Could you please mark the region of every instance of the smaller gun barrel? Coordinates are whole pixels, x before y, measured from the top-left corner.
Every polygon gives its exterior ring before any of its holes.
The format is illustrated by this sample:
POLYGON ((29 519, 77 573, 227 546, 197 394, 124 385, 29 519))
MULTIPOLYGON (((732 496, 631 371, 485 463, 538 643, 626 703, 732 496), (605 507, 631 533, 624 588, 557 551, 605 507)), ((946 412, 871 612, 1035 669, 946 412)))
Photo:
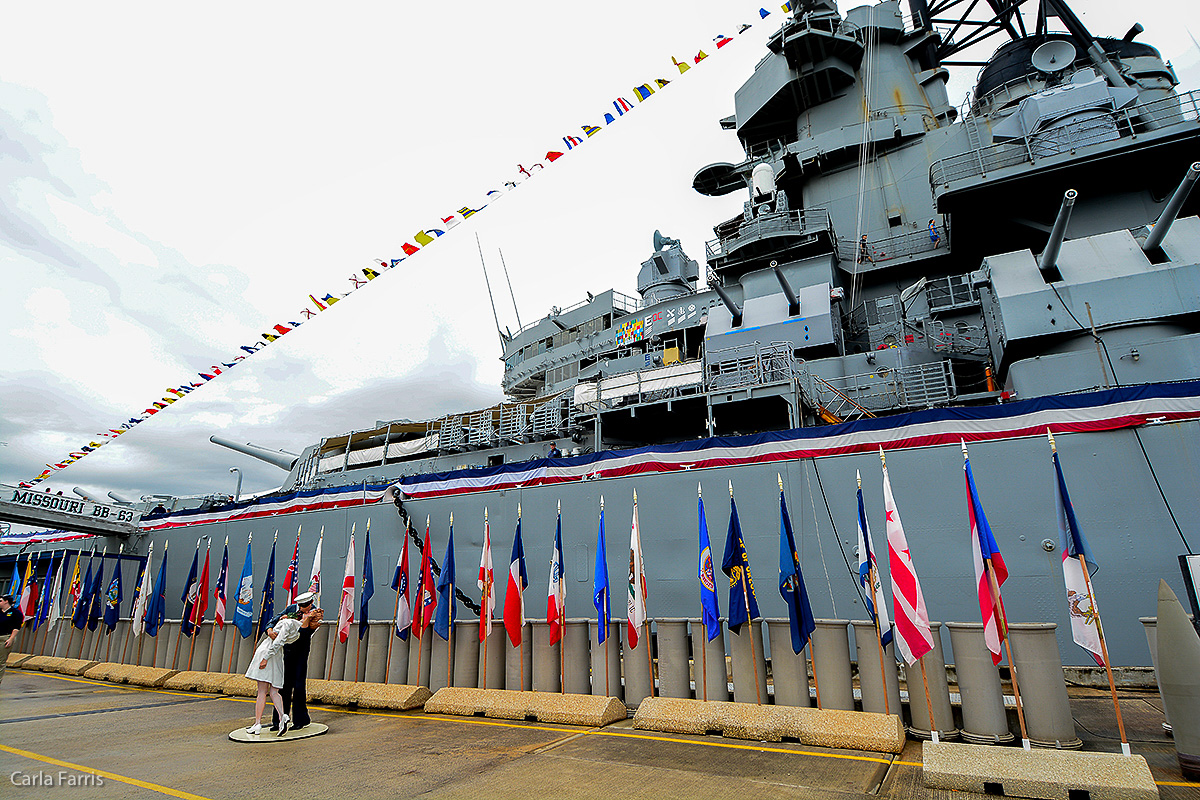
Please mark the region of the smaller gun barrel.
POLYGON ((780 284, 784 294, 788 301, 791 308, 796 309, 795 313, 799 313, 799 300, 787 280, 778 266, 772 266, 775 275, 780 284))
POLYGON ((90 502, 97 502, 92 496, 87 493, 81 488, 77 486, 73 488, 73 492, 80 497, 90 502))
POLYGON ((1158 248, 1165 237, 1200 175, 1200 162, 1194 162, 1190 166, 1181 183, 1177 188, 1153 226, 1149 234, 1141 245, 1143 252, 1149 252, 1158 248))
POLYGON ((742 310, 736 303, 723 287, 717 284, 713 284, 712 288, 716 291, 723 303, 730 312, 732 317, 732 323, 733 327, 740 327, 742 320, 742 310))
POLYGON ((1039 259, 1038 266, 1042 274, 1053 273, 1056 268, 1058 257, 1074 203, 1078 195, 1075 190, 1067 190, 1065 194, 1051 232, 1049 240, 1039 259))

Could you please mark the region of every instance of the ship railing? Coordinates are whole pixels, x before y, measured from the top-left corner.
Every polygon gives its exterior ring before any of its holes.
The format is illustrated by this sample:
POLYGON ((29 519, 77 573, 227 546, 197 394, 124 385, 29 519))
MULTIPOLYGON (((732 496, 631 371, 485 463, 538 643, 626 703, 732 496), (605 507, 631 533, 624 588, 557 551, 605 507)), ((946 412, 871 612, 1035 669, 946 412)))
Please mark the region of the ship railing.
POLYGON ((948 360, 889 369, 882 368, 874 372, 838 377, 824 378, 805 371, 799 378, 801 389, 821 406, 841 419, 853 418, 854 414, 908 408, 923 408, 948 404, 955 395, 952 371, 948 360))
MULTIPOLYGON (((908 259, 940 250, 949 251, 949 230, 939 224, 937 228, 940 241, 934 242, 926 227, 884 238, 868 239, 867 243, 871 261, 861 260, 868 265, 889 262, 901 259, 908 259)), ((837 237, 837 251, 839 259, 851 262, 860 257, 859 250, 861 245, 850 238, 837 237)))
POLYGON ((972 325, 961 321, 948 325, 940 320, 923 319, 905 323, 904 339, 906 344, 913 344, 917 337, 923 338, 923 342, 930 351, 943 354, 981 355, 990 351, 985 327, 977 325, 972 325))
POLYGON ((791 342, 778 342, 766 344, 754 343, 718 350, 711 350, 705 353, 704 385, 705 391, 719 391, 750 386, 765 385, 793 381, 799 362, 794 358, 791 342))
MULTIPOLYGON (((934 162, 930 168, 930 181, 932 188, 947 187, 951 182, 987 176, 988 172, 1020 165, 1035 164, 1038 160, 1090 146, 1113 141, 1113 128, 1106 126, 1073 126, 1052 129, 1041 136, 982 146, 973 146, 969 151, 934 162)), ((1110 117, 1120 138, 1135 137, 1171 124, 1200 121, 1200 90, 1179 94, 1113 111, 1110 117)))
POLYGON ((799 211, 793 210, 762 215, 743 222, 736 231, 723 239, 719 238, 706 242, 706 255, 709 260, 721 258, 729 251, 736 249, 735 245, 780 233, 813 234, 832 229, 829 212, 824 208, 799 211))
POLYGON ((612 291, 614 316, 618 312, 626 315, 635 313, 642 308, 642 303, 639 299, 615 290, 612 291))

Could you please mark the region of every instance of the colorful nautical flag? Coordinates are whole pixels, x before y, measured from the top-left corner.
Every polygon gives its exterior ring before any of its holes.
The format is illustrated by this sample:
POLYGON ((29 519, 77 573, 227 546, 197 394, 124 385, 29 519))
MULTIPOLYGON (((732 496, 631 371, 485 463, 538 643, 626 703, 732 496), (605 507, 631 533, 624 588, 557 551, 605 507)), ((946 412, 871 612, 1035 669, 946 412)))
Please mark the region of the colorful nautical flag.
POLYGON ((308 591, 314 593, 316 597, 314 604, 316 607, 320 607, 321 584, 321 569, 323 536, 323 526, 315 550, 313 564, 310 573, 310 582, 308 587, 308 591))
POLYGON ((120 564, 120 557, 118 557, 110 583, 105 593, 105 604, 103 620, 109 634, 113 632, 119 619, 119 607, 123 597, 122 578, 120 564))
POLYGON ((260 640, 265 633, 274 614, 275 573, 276 559, 276 541, 273 539, 269 561, 262 594, 262 600, 255 638, 260 640))
POLYGON ((493 621, 492 617, 496 606, 494 572, 490 536, 490 526, 486 507, 483 543, 479 573, 477 585, 481 592, 481 603, 479 637, 479 642, 484 642, 487 636, 491 634, 493 621))
POLYGON ((403 541, 391 587, 397 594, 396 616, 394 621, 395 627, 395 635, 403 640, 407 640, 412 626, 412 609, 410 604, 408 550, 408 529, 406 528, 403 537, 403 541))
POLYGON ((700 586, 701 620, 706 630, 707 641, 711 641, 721 634, 721 629, 719 603, 715 583, 715 576, 710 541, 702 497, 698 483, 699 556, 698 567, 698 578, 700 586))
POLYGON ((911 665, 933 649, 934 643, 929 617, 921 588, 914 567, 898 510, 893 497, 886 463, 882 463, 883 489, 895 625, 898 636, 896 640, 897 649, 907 665, 911 665))
POLYGON ((298 571, 298 552, 302 530, 298 528, 298 531, 293 554, 284 577, 283 588, 285 596, 287 599, 287 605, 294 604, 294 598, 299 594, 298 571))
POLYGON ((672 57, 672 63, 677 66, 681 74, 685 72, 691 68, 686 62, 680 62, 674 57, 672 57))
POLYGON ((423 546, 421 563, 416 596, 415 612, 412 624, 412 630, 416 637, 420 639, 433 618, 436 610, 437 602, 431 567, 432 557, 432 548, 429 519, 427 516, 427 527, 423 546))
POLYGON ((877 625, 882 647, 886 648, 893 641, 893 634, 887 611, 888 604, 886 594, 883 589, 868 522, 866 516, 860 476, 857 492, 858 520, 858 565, 859 581, 865 592, 867 610, 871 618, 877 625))
POLYGON ((629 569, 627 583, 627 608, 628 612, 627 633, 627 640, 631 649, 636 648, 639 638, 639 633, 647 618, 646 606, 647 591, 644 565, 641 548, 637 499, 635 490, 632 514, 629 569))
POLYGON ((181 634, 185 636, 193 636, 195 624, 195 604, 198 598, 198 573, 199 539, 189 573, 184 585, 184 590, 181 596, 183 607, 181 619, 181 634))
POLYGON ((523 630, 525 623, 525 612, 523 594, 528 585, 528 581, 521 530, 521 515, 519 506, 516 528, 511 556, 504 610, 505 628, 514 647, 519 647, 523 639, 523 630))
POLYGON ((1103 650, 1100 639, 1100 619, 1095 597, 1080 561, 1080 555, 1086 563, 1089 573, 1096 565, 1085 537, 1080 527, 1072 506, 1056 449, 1052 455, 1057 480, 1056 503, 1056 516, 1069 615, 1072 629, 1073 640, 1090 654, 1099 666, 1104 666, 1103 650))
POLYGON ((215 605, 214 609, 214 622, 219 630, 223 630, 226 620, 226 610, 228 571, 228 535, 225 542, 220 570, 214 592, 215 605))
POLYGON ((747 555, 735 502, 731 492, 730 500, 731 506, 729 525, 722 566, 722 570, 730 579, 728 625, 730 632, 739 633, 740 626, 751 620, 760 617, 747 555))
POLYGON ((633 92, 640 102, 642 102, 649 98, 655 90, 647 83, 633 88, 633 92))
POLYGON ((349 540, 346 558, 337 625, 338 638, 343 644, 348 640, 349 628, 354 620, 355 568, 354 535, 352 530, 349 540))
POLYGON ((816 625, 803 579, 793 532, 780 479, 780 535, 779 590, 788 608, 789 624, 793 652, 798 655, 807 644, 816 625))
POLYGON ((373 569, 370 542, 370 521, 368 520, 364 550, 363 571, 363 578, 359 611, 360 624, 358 633, 360 642, 363 639, 368 628, 369 617, 368 610, 369 601, 374 593, 373 569))
POLYGON ((599 127, 591 125, 586 124, 580 127, 585 133, 588 138, 589 138, 602 130, 599 127))
POLYGON ((568 150, 573 149, 573 147, 580 145, 583 141, 581 138, 569 135, 563 138, 563 140, 566 145, 568 150))
POLYGON ((610 620, 610 586, 606 553, 606 546, 604 520, 603 498, 601 497, 599 524, 595 561, 593 592, 593 602, 597 611, 598 643, 603 644, 607 637, 610 620))
POLYGON ((714 41, 718 49, 724 46, 733 40, 731 38, 723 35, 719 35, 716 37, 714 37, 714 41))
POLYGON ((999 596, 999 588, 1008 577, 1007 569, 980 503, 969 461, 964 444, 964 469, 966 486, 968 519, 971 531, 971 545, 978 598, 983 622, 985 643, 991 653, 994 664, 999 664, 1002 659, 1000 646, 1007 636, 1007 626, 999 596), (993 577, 995 581, 994 590, 992 583, 993 577))
POLYGON ((619 116, 632 109, 631 103, 623 98, 619 97, 612 103, 619 116))
POLYGON ((251 537, 249 535, 243 568, 237 588, 233 621, 243 639, 251 636, 253 625, 253 567, 251 551, 251 537))
POLYGON ((547 621, 549 629, 549 643, 552 645, 562 640, 565 629, 565 610, 566 584, 561 537, 561 504, 560 502, 556 525, 554 547, 550 563, 547 606, 547 621))
POLYGON ((169 542, 165 542, 159 573, 153 586, 152 593, 147 602, 144 631, 150 636, 156 636, 160 627, 165 621, 165 612, 166 604, 165 597, 167 578, 167 553, 169 542))
POLYGON ((456 585, 456 570, 454 552, 453 527, 453 518, 451 514, 450 526, 447 547, 437 584, 438 606, 435 613, 434 626, 434 632, 446 641, 450 638, 452 627, 456 617, 455 589, 456 585))

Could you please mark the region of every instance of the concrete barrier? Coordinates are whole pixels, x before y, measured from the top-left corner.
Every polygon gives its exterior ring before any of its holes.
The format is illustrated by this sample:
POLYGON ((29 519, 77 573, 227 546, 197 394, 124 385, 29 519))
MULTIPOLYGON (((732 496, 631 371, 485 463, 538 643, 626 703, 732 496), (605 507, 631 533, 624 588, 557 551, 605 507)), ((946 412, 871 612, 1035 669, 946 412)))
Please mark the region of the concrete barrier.
POLYGON ((38 658, 30 653, 16 652, 11 652, 7 655, 6 662, 6 667, 11 668, 19 667, 22 664, 32 658, 38 658))
POLYGON ((592 727, 602 727, 627 717, 625 706, 617 698, 588 695, 506 690, 475 689, 452 687, 437 691, 425 704, 425 712, 463 716, 481 716, 500 719, 525 720, 592 727))
POLYGON ((54 671, 67 675, 78 676, 82 676, 86 670, 102 662, 93 660, 75 659, 61 659, 54 671))
POLYGON ((358 708, 400 710, 404 711, 421 708, 431 695, 427 688, 401 684, 379 684, 365 683, 360 685, 360 691, 357 698, 358 708))
POLYGON ((805 707, 812 707, 805 651, 798 654, 793 652, 791 639, 790 624, 787 619, 767 619, 767 625, 771 655, 772 678, 774 686, 774 705, 805 707))
POLYGON ((922 744, 923 777, 926 787, 998 795, 1057 800, 1077 795, 1095 800, 1157 800, 1159 792, 1145 759, 1140 756, 1048 750, 1024 750, 1020 748, 987 748, 958 743, 922 744))
MULTIPOLYGON (((232 674, 221 687, 221 692, 226 695, 244 697, 255 697, 257 694, 257 682, 238 674, 232 674)), ((307 682, 311 685, 314 682, 311 680, 307 682)))
POLYGON ((688 621, 684 617, 674 619, 660 619, 656 621, 658 656, 658 686, 660 695, 668 697, 688 698, 692 696, 691 683, 691 668, 689 646, 688 621))
POLYGON ((161 688, 169 678, 176 674, 176 671, 164 668, 139 666, 132 669, 128 675, 127 680, 128 684, 154 688, 161 688))
POLYGON ((196 690, 203 677, 209 674, 201 671, 180 671, 168 678, 163 684, 163 688, 178 691, 192 691, 196 690))
POLYGON ((778 706, 665 698, 648 698, 639 707, 633 722, 633 728, 675 733, 704 734, 717 731, 730 738, 763 741, 781 741, 785 738, 794 739, 805 745, 900 754, 905 744, 905 733, 900 717, 894 715, 786 706, 778 706))
POLYGON ((849 620, 818 619, 811 641, 814 673, 821 708, 828 710, 842 710, 853 711, 855 707, 852 686, 848 636, 847 632, 849 620))

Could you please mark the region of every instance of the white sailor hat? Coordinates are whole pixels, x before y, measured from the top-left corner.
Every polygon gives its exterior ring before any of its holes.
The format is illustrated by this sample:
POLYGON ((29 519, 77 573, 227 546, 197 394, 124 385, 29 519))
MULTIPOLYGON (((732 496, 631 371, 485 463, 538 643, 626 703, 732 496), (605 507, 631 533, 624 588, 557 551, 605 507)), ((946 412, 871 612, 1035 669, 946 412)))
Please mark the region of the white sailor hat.
POLYGON ((296 596, 293 602, 297 605, 303 605, 311 603, 317 598, 314 592, 306 592, 296 596))

